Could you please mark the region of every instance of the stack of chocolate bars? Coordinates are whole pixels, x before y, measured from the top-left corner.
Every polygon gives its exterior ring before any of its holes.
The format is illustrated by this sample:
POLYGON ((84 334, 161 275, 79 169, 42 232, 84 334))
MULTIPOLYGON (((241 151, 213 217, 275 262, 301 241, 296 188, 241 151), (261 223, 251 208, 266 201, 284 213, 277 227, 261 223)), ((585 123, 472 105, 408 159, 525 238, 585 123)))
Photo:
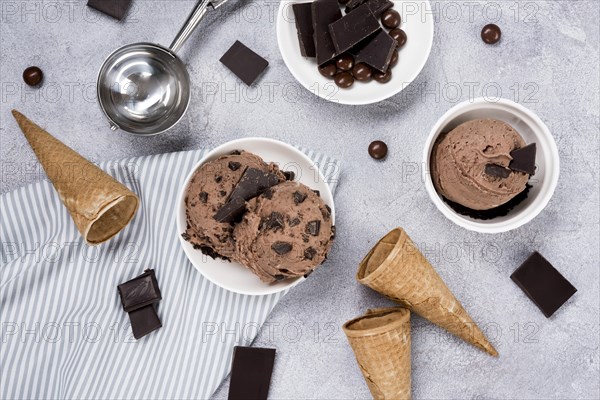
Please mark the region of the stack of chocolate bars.
POLYGON ((156 311, 156 307, 162 297, 155 274, 154 270, 150 269, 139 276, 118 286, 118 290, 124 311, 129 313, 132 331, 135 338, 139 339, 157 329, 161 328, 162 324, 156 311))
POLYGON ((356 80, 366 82, 373 80, 383 83, 389 82, 392 77, 391 69, 398 63, 398 50, 406 43, 407 37, 405 32, 399 28, 402 16, 392 8, 394 4, 391 0, 316 0, 312 2, 292 4, 301 52, 304 57, 315 58, 320 72, 324 76, 333 79, 339 88, 350 88, 356 80), (346 6, 343 14, 341 6, 346 6))

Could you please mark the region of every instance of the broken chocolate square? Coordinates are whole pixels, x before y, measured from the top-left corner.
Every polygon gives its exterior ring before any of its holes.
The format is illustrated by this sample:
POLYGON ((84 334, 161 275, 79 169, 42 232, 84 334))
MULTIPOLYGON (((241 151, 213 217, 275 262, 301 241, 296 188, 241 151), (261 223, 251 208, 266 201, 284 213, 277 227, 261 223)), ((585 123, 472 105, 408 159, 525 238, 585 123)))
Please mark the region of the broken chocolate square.
POLYGON ((298 191, 295 191, 293 195, 294 203, 297 205, 303 203, 307 196, 307 195, 298 191))
POLYGON ((297 4, 293 4, 292 7, 294 13, 296 29, 302 56, 307 57, 316 57, 315 45, 313 36, 314 32, 312 16, 312 10, 311 3, 301 3, 297 4))
POLYGON ((239 41, 236 41, 228 51, 221 57, 220 61, 237 76, 248 86, 252 85, 257 78, 268 67, 268 62, 263 58, 247 47, 239 41))
POLYGON ((313 236, 318 236, 318 235, 320 231, 320 227, 321 221, 319 220, 313 220, 315 221, 310 221, 306 226, 306 232, 313 236))
POLYGON ((338 4, 338 0, 315 0, 312 4, 312 14, 317 64, 320 66, 329 61, 338 55, 329 31, 329 25, 343 17, 338 4))
POLYGON ((271 247, 273 251, 279 255, 283 255, 288 253, 292 250, 293 246, 291 243, 280 241, 274 243, 271 247))
POLYGON ((373 14, 376 18, 380 18, 383 13, 389 9, 393 7, 393 3, 389 0, 370 0, 365 4, 367 4, 373 14))
POLYGON ((242 215, 245 210, 245 206, 246 202, 242 197, 236 197, 231 199, 220 208, 215 215, 214 218, 217 222, 226 223, 230 223, 235 221, 242 215))
POLYGON ((155 274, 154 269, 149 269, 139 276, 117 286, 123 308, 127 312, 129 312, 141 308, 159 301, 162 299, 161 294, 155 274))
POLYGON ((162 323, 156 311, 154 304, 149 305, 129 312, 129 316, 133 335, 137 341, 138 340, 150 333, 162 327, 162 323))
POLYGON ((397 42, 386 32, 384 30, 380 30, 379 32, 372 35, 360 43, 349 51, 355 58, 355 63, 365 63, 370 66, 383 73, 387 72, 393 53, 397 46, 397 42))
POLYGON ((122 20, 126 14, 130 6, 132 0, 88 0, 87 6, 91 7, 101 12, 118 20, 122 20))
POLYGON ((548 319, 556 311, 578 290, 566 279, 542 256, 538 252, 534 252, 510 277, 540 309, 548 319))
POLYGON ((484 171, 487 175, 498 178, 500 178, 504 179, 509 177, 511 173, 511 170, 500 165, 494 164, 486 164, 484 171))
POLYGON ((228 398, 230 400, 252 399, 253 400, 267 400, 276 351, 277 350, 269 348, 258 348, 235 346, 233 353, 233 361, 228 398))
POLYGON ((351 12, 340 19, 329 25, 329 31, 338 55, 350 49, 374 33, 381 29, 381 25, 372 13, 371 10, 367 4, 363 4, 351 12))
POLYGON ((508 167, 513 170, 526 173, 530 175, 535 175, 536 143, 532 143, 528 145, 519 149, 513 150, 510 154, 512 159, 508 167))

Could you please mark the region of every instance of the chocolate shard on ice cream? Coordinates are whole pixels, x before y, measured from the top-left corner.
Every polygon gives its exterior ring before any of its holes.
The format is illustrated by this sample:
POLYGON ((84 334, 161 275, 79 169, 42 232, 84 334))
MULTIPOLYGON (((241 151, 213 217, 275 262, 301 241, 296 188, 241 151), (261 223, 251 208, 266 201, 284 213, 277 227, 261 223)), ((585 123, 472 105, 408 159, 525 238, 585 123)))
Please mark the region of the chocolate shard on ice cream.
POLYGON ((524 172, 509 168, 512 160, 511 152, 524 147, 526 143, 519 133, 508 124, 498 120, 486 119, 468 121, 440 136, 434 146, 431 157, 431 172, 434 185, 438 193, 448 200, 470 210, 494 210, 501 206, 508 204, 519 195, 526 192, 530 175, 524 172))
POLYGON ((304 276, 312 272, 318 265, 324 262, 333 240, 334 229, 330 210, 318 194, 303 184, 287 181, 274 186, 248 203, 246 213, 240 223, 235 226, 234 235, 236 242, 235 259, 250 269, 265 282, 273 282, 287 278, 304 276))
POLYGON ((204 253, 214 258, 231 259, 235 249, 235 242, 233 236, 234 227, 230 219, 225 218, 221 221, 215 219, 216 214, 231 200, 235 201, 243 206, 248 198, 240 198, 230 199, 234 190, 238 189, 238 184, 248 169, 258 174, 263 173, 276 181, 272 184, 285 180, 285 177, 276 165, 266 163, 259 157, 251 153, 242 151, 220 157, 201 166, 192 178, 185 197, 186 208, 187 228, 183 237, 204 253))

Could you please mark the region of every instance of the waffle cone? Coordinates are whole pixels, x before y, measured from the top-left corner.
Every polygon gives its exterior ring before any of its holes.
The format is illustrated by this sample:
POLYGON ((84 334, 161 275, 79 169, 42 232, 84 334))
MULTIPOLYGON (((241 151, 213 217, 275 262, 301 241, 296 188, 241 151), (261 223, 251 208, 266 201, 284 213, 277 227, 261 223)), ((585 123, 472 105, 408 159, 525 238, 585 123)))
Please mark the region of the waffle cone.
POLYGON ((408 308, 412 311, 440 326, 456 336, 494 356, 499 355, 482 332, 455 297, 435 270, 413 243, 405 231, 400 227, 390 232, 375 245, 360 264, 357 276, 358 281, 363 284, 408 308))
POLYGON ((34 123, 14 109, 12 113, 59 195, 61 200, 68 210, 79 231, 88 244, 96 245, 111 239, 129 223, 137 211, 139 199, 133 192, 34 123))
POLYGON ((343 329, 352 348, 362 373, 374 399, 411 399, 411 347, 410 324, 410 310, 399 307, 370 310, 364 315, 354 319, 344 324, 343 329))

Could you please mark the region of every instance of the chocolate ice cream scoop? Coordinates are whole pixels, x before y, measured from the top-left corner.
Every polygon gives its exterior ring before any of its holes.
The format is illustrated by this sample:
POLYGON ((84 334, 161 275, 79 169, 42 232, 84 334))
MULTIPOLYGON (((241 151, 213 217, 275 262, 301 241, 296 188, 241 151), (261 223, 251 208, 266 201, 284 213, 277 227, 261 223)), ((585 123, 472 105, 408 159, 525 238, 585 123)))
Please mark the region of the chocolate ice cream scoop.
POLYGON ((431 159, 431 172, 434 185, 438 192, 449 200, 474 210, 488 210, 506 203, 525 190, 529 178, 528 174, 508 169, 512 158, 510 152, 525 146, 525 142, 518 132, 505 122, 491 119, 482 119, 465 122, 448 133, 441 135, 434 146, 431 159))
POLYGON ((260 196, 250 201, 247 206, 247 211, 240 223, 236 225, 234 232, 236 251, 235 259, 258 275, 262 281, 269 282, 307 275, 325 260, 333 241, 334 229, 330 210, 319 195, 303 184, 288 181, 269 189, 260 196))
POLYGON ((229 199, 245 171, 250 168, 266 172, 272 172, 278 176, 281 182, 286 179, 276 165, 265 163, 260 157, 248 152, 237 152, 233 154, 222 156, 215 160, 203 164, 193 176, 187 191, 185 201, 186 205, 187 229, 183 237, 206 254, 214 258, 221 258, 230 259, 235 249, 233 238, 233 225, 228 222, 220 222, 215 219, 215 215, 229 199))

